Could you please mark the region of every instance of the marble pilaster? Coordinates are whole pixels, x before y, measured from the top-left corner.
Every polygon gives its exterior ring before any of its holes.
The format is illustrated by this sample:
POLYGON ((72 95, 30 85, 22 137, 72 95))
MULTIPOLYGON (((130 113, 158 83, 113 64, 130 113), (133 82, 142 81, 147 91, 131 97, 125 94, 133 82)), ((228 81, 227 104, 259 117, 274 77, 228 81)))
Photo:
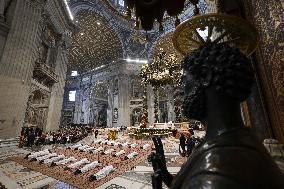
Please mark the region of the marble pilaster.
POLYGON ((174 106, 173 88, 172 87, 168 87, 168 99, 167 103, 168 111, 167 109, 168 113, 168 121, 172 121, 173 122, 175 121, 174 106))
POLYGON ((130 110, 129 105, 130 107, 129 89, 129 79, 127 75, 123 75, 119 77, 119 85, 118 108, 118 116, 119 114, 118 121, 118 125, 116 126, 129 126, 130 124, 130 110))
POLYGON ((113 87, 113 80, 111 79, 110 81, 109 79, 108 95, 108 102, 107 117, 107 126, 112 127, 113 127, 113 108, 114 110, 113 103, 114 100, 113 95, 114 90, 113 87))
POLYGON ((56 64, 55 70, 57 74, 58 72, 59 78, 59 82, 55 84, 53 86, 50 98, 49 108, 47 122, 45 130, 47 131, 51 131, 58 130, 60 125, 61 112, 62 108, 64 92, 65 80, 67 69, 67 61, 66 50, 60 46, 59 45, 55 66, 56 64))
POLYGON ((27 101, 32 77, 32 73, 34 66, 35 57, 33 52, 35 51, 35 43, 41 9, 37 4, 33 4, 28 0, 20 0, 16 1, 14 15, 6 41, 1 60, 0 73, 0 92, 1 90, 0 99, 1 97, 0 106, 0 116, 4 123, 1 125, 0 138, 8 138, 17 136, 23 124, 27 101))

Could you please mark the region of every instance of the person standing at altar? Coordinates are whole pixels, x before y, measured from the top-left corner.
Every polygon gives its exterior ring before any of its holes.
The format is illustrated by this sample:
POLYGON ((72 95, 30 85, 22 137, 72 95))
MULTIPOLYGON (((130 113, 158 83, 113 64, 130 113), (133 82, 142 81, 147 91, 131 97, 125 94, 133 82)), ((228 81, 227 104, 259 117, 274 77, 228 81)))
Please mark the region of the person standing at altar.
POLYGON ((192 135, 189 139, 188 137, 187 144, 187 154, 186 154, 188 158, 191 154, 192 152, 192 151, 195 146, 195 143, 193 139, 193 137, 192 135))
POLYGON ((95 138, 97 138, 99 131, 98 133, 98 129, 96 129, 95 132, 95 138))
POLYGON ((185 149, 186 143, 186 139, 184 135, 184 134, 181 133, 181 135, 179 139, 180 141, 179 146, 179 151, 181 147, 182 152, 181 150, 180 152, 182 156, 185 154, 186 150, 185 149))

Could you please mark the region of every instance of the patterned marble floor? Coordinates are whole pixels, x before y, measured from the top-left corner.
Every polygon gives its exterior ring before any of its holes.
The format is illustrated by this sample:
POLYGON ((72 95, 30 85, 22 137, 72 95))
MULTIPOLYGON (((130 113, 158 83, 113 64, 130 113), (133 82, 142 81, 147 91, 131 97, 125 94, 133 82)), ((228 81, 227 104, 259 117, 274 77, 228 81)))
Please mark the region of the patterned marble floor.
MULTIPOLYGON (((15 155, 26 154, 32 149, 19 149, 19 148, 15 146, 11 146, 9 147, 4 147, 0 148, 0 182, 5 185, 9 189, 75 189, 75 187, 50 177, 26 168, 19 164, 14 162, 7 159, 8 158, 15 155)), ((133 169, 121 175, 98 187, 98 189, 151 189, 151 177, 152 169, 151 164, 146 161, 140 164, 133 169)), ((165 153, 168 165, 170 166, 168 168, 171 173, 176 174, 179 170, 181 165, 186 159, 179 157, 178 148, 178 139, 170 138, 165 145, 165 153)), ((50 148, 50 146, 46 146, 45 148, 50 148)), ((33 149, 34 150, 40 150, 38 149, 33 149)))

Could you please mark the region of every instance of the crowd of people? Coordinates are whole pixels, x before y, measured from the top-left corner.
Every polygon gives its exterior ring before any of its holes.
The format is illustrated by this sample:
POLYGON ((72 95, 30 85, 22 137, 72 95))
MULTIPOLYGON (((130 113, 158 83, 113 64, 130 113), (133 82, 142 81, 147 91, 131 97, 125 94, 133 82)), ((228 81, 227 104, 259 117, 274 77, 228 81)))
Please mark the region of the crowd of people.
POLYGON ((51 132, 43 132, 43 130, 37 127, 23 127, 21 131, 19 145, 19 147, 25 147, 23 146, 29 147, 42 145, 55 144, 60 144, 73 143, 78 141, 82 139, 87 136, 88 136, 88 133, 92 132, 92 129, 88 127, 74 126, 67 126, 65 127, 59 129, 59 130, 51 132))

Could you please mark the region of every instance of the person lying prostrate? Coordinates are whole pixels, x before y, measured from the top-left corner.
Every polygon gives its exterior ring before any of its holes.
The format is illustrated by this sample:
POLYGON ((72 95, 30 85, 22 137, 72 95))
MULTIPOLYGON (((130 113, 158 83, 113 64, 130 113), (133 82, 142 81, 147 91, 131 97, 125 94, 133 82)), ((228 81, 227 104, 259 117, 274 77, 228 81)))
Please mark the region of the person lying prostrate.
POLYGON ((109 145, 113 146, 114 144, 114 142, 113 141, 109 141, 108 140, 107 145, 109 145))
POLYGON ((102 151, 103 151, 103 147, 98 147, 100 148, 90 151, 90 154, 92 152, 94 154, 98 153, 102 151))
POLYGON ((82 144, 75 144, 75 145, 67 147, 67 148, 72 149, 77 149, 77 148, 82 146, 82 144))
POLYGON ((51 153, 49 154, 48 154, 44 156, 42 156, 35 158, 37 161, 42 162, 47 159, 57 156, 57 154, 55 153, 51 153))
POLYGON ((61 165, 65 165, 65 164, 77 161, 78 160, 74 157, 68 157, 61 160, 57 161, 51 163, 51 166, 61 165))
POLYGON ((107 144, 108 142, 108 140, 102 140, 100 144, 107 144))
POLYGON ((100 139, 99 140, 95 140, 94 139, 93 144, 99 144, 104 140, 100 139))
POLYGON ((124 157, 126 158, 123 159, 128 160, 126 159, 131 159, 137 156, 139 154, 137 152, 133 152, 131 153, 124 157))
POLYGON ((146 144, 141 147, 144 151, 145 150, 150 147, 150 144, 146 144))
POLYGON ((52 163, 53 162, 57 162, 55 161, 61 160, 66 157, 64 156, 66 155, 61 154, 63 155, 60 155, 53 157, 49 159, 44 160, 44 162, 42 163, 49 165, 49 167, 52 163))
POLYGON ((114 154, 114 155, 112 156, 117 157, 121 155, 126 153, 125 152, 124 150, 120 150, 120 151, 114 154))
POLYGON ((136 143, 134 143, 129 146, 132 148, 134 148, 138 146, 138 144, 136 143))
POLYGON ((116 170, 115 169, 112 165, 108 166, 105 167, 95 174, 90 176, 89 180, 92 181, 98 180, 103 178, 105 177, 112 172, 116 170))
POLYGON ((90 147, 83 149, 84 152, 88 152, 96 149, 94 148, 96 147, 90 147))
POLYGON ((85 158, 81 159, 81 160, 67 166, 67 168, 72 169, 74 169, 82 165, 90 163, 90 161, 86 158, 85 158))
POLYGON ((34 158, 46 155, 50 153, 49 150, 46 149, 46 150, 41 151, 33 153, 32 153, 26 157, 28 158, 26 159, 30 160, 34 158))
POLYGON ((128 147, 129 143, 130 142, 126 142, 121 145, 124 147, 128 147))
POLYGON ((85 149, 91 147, 87 145, 83 145, 85 146, 78 147, 79 152, 80 151, 83 151, 85 149))
POLYGON ((114 146, 118 146, 122 144, 120 142, 116 142, 115 144, 114 142, 114 146))
POLYGON ((95 161, 86 165, 82 168, 81 169, 77 169, 74 173, 74 174, 78 174, 87 172, 95 168, 100 165, 100 162, 99 161, 95 161))
POLYGON ((102 151, 102 155, 112 154, 111 153, 115 150, 113 149, 109 149, 107 150, 103 152, 102 151))

